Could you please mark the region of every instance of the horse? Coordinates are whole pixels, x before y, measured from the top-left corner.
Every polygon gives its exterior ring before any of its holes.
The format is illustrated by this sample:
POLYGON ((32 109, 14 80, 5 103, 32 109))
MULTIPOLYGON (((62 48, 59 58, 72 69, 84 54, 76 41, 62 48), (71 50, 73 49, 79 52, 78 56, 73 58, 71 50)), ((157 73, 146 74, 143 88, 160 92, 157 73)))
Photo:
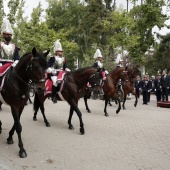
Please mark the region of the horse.
POLYGON ((127 81, 123 82, 122 86, 124 95, 122 106, 122 108, 125 110, 126 109, 125 104, 128 93, 132 93, 135 97, 135 101, 134 106, 136 107, 138 102, 138 98, 136 93, 134 89, 134 82, 133 78, 134 80, 138 74, 139 76, 139 71, 137 66, 133 65, 129 65, 125 67, 125 69, 127 72, 128 77, 127 81))
MULTIPOLYGON (((118 105, 118 109, 116 111, 117 115, 121 109, 120 99, 119 98, 117 94, 118 89, 117 88, 117 84, 120 78, 123 81, 127 81, 127 74, 125 70, 125 68, 117 68, 113 70, 107 75, 106 76, 106 80, 103 81, 102 85, 101 89, 102 88, 104 92, 104 96, 103 97, 105 101, 105 105, 104 110, 105 116, 109 116, 109 114, 107 112, 107 104, 109 103, 111 106, 110 99, 114 99, 118 105)), ((84 100, 86 109, 90 114, 91 112, 91 111, 88 106, 87 101, 87 100, 90 96, 91 92, 90 91, 85 93, 89 95, 84 95, 84 100)), ((98 94, 100 94, 100 91, 99 91, 95 93, 98 94)), ((91 85, 93 86, 92 82, 91 85)))
MULTIPOLYGON (((24 148, 21 135, 22 130, 22 126, 20 120, 21 115, 24 109, 25 104, 29 97, 29 89, 30 83, 29 85, 30 79, 34 87, 35 91, 40 94, 44 92, 45 88, 45 78, 44 80, 46 70, 48 65, 46 59, 47 54, 48 55, 49 51, 43 54, 42 53, 37 51, 36 48, 33 48, 31 53, 27 53, 21 57, 18 63, 15 67, 10 67, 3 77, 1 77, 1 83, 2 89, 0 93, 1 93, 1 98, 0 96, 1 103, 4 103, 10 106, 11 108, 12 115, 14 120, 14 123, 10 131, 9 130, 9 135, 7 139, 7 143, 9 144, 13 144, 13 137, 15 129, 18 136, 19 156, 19 157, 24 159, 27 155, 26 151, 24 148)), ((0 120, 0 134, 2 130, 2 123, 0 120)))
POLYGON ((118 104, 118 109, 116 110, 116 114, 118 114, 120 112, 121 108, 121 103, 117 93, 118 90, 117 85, 120 78, 122 81, 126 81, 127 79, 127 73, 125 69, 125 68, 120 67, 118 68, 117 68, 111 71, 107 76, 106 80, 104 82, 102 87, 104 92, 104 96, 103 96, 105 101, 105 105, 104 110, 105 116, 109 116, 109 114, 107 112, 107 104, 109 103, 110 99, 115 100, 118 104))
MULTIPOLYGON (((68 121, 69 129, 71 130, 75 129, 74 128, 71 122, 72 116, 74 111, 76 112, 80 122, 80 134, 85 134, 84 124, 82 118, 82 114, 78 107, 78 101, 84 92, 85 88, 87 87, 87 83, 89 82, 90 77, 96 73, 96 72, 100 72, 100 69, 99 69, 92 67, 84 67, 86 68, 81 68, 71 72, 65 74, 63 82, 61 83, 61 87, 59 91, 56 95, 57 99, 57 101, 66 100, 70 106, 70 111, 68 121)), ((35 92, 34 103, 33 105, 35 113, 34 111, 34 113, 33 120, 36 121, 37 119, 37 113, 40 107, 40 109, 44 119, 44 121, 47 127, 51 126, 50 125, 45 115, 44 110, 44 102, 47 98, 51 97, 51 90, 49 93, 43 94, 39 94, 35 92)))

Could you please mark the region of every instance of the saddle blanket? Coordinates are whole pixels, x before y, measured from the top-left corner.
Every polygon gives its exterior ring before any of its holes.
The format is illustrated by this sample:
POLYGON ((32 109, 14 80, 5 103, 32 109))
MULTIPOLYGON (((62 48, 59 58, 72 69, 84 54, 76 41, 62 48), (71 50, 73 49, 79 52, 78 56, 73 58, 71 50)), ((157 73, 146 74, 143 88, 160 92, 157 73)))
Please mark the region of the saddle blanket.
POLYGON ((66 71, 62 70, 64 71, 61 71, 59 72, 57 77, 57 81, 62 81, 64 77, 64 76, 66 73, 66 71))
POLYGON ((10 67, 12 63, 11 61, 10 63, 4 64, 4 65, 0 67, 0 76, 3 76, 7 71, 10 67))

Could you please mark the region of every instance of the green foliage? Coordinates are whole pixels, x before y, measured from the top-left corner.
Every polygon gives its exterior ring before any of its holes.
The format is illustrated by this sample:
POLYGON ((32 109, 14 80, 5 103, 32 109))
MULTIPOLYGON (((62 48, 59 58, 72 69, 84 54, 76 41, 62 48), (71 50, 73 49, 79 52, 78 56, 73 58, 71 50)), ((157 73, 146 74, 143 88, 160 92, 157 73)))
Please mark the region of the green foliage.
MULTIPOLYGON (((114 5, 116 4, 116 0, 88 0, 84 1, 80 0, 62 0, 58 1, 54 0, 47 0, 49 5, 46 11, 46 16, 44 20, 42 20, 43 10, 40 2, 35 9, 34 9, 29 18, 24 16, 24 9, 25 1, 14 0, 10 0, 8 4, 10 11, 7 18, 11 21, 15 33, 13 41, 15 43, 21 48, 20 54, 31 51, 34 46, 39 50, 43 51, 51 48, 51 55, 53 55, 53 48, 54 42, 58 39, 60 39, 64 50, 64 54, 67 59, 70 68, 74 68, 74 63, 78 58, 82 66, 92 65, 94 62, 93 55, 98 47, 102 51, 105 68, 110 71, 115 65, 114 60, 116 56, 116 48, 120 47, 127 50, 132 61, 141 65, 146 64, 148 68, 150 67, 150 63, 155 63, 160 60, 153 58, 149 58, 145 56, 145 52, 151 47, 155 47, 156 45, 152 30, 155 25, 161 28, 166 25, 164 24, 168 17, 162 13, 162 8, 165 4, 170 5, 169 0, 143 0, 143 3, 139 5, 135 5, 130 12, 127 12, 121 8, 117 9, 114 5)), ((0 0, 0 21, 1 23, 4 16, 3 5, 3 1, 0 0)), ((135 4, 138 0, 129 0, 128 2, 135 4)), ((162 55, 168 49, 163 49, 166 50, 158 52, 162 55)), ((167 53, 163 55, 167 55, 167 53)))

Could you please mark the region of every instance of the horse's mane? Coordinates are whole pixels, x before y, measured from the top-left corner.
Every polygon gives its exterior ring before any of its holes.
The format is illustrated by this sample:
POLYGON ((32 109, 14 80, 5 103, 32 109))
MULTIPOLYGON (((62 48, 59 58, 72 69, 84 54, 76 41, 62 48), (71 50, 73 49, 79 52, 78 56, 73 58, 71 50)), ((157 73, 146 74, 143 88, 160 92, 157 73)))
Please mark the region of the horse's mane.
POLYGON ((118 74, 119 72, 123 72, 121 71, 126 69, 122 67, 117 67, 119 68, 116 68, 109 73, 110 76, 118 74))
MULTIPOLYGON (((39 52, 36 53, 38 54, 37 57, 38 57, 43 68, 47 68, 48 66, 48 65, 47 61, 45 57, 43 57, 43 54, 39 52)), ((29 52, 25 54, 20 58, 19 62, 20 61, 21 64, 25 58, 30 55, 31 55, 33 54, 29 52)))
POLYGON ((95 68, 91 66, 90 67, 86 67, 80 68, 76 70, 72 71, 72 74, 82 76, 80 75, 86 74, 84 73, 89 71, 89 69, 95 70, 95 68))

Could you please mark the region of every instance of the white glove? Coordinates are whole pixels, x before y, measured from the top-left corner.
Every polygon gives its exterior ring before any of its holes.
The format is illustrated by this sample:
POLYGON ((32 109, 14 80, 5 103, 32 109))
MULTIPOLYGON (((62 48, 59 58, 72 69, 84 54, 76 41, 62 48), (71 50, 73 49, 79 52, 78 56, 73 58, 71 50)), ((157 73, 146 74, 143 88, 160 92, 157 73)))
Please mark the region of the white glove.
POLYGON ((47 70, 47 73, 52 73, 52 68, 50 66, 47 70))
POLYGON ((147 91, 150 92, 150 90, 147 91))
POLYGON ((57 75, 57 70, 56 69, 52 69, 52 73, 54 76, 57 75))
POLYGON ((109 73, 106 69, 105 72, 106 74, 110 74, 109 73))
POLYGON ((155 91, 157 91, 156 88, 155 91))
POLYGON ((69 72, 72 71, 68 68, 66 68, 65 71, 69 72))
POLYGON ((11 66, 14 67, 16 66, 19 61, 20 60, 15 60, 11 66))

